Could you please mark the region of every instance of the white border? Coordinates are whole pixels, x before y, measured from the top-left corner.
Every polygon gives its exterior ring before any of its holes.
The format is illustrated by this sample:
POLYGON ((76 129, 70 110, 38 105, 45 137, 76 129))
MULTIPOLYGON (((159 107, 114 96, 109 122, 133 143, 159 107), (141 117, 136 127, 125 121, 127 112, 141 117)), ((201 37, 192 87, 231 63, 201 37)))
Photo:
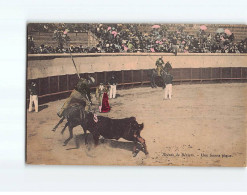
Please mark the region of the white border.
POLYGON ((164 1, 126 0, 119 1, 113 0, 109 1, 97 0, 86 1, 78 0, 58 0, 54 1, 48 0, 37 1, 29 0, 2 0, 0 4, 0 63, 1 67, 0 98, 1 113, 0 118, 0 191, 247 191, 247 174, 245 168, 216 168, 174 167, 131 167, 79 166, 28 166, 24 165, 25 115, 25 77, 26 55, 26 22, 133 22, 198 23, 218 23, 247 24, 246 0, 236 0, 232 1, 222 0, 199 1, 191 0, 164 1))

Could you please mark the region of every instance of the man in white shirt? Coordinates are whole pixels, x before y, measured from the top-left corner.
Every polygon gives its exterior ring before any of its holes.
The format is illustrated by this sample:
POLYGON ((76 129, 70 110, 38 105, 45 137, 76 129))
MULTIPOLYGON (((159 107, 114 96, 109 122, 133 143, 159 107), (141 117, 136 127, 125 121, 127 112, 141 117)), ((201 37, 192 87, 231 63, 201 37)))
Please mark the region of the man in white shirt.
POLYGON ((116 89, 117 81, 114 75, 113 74, 109 82, 110 88, 110 97, 108 98, 115 98, 116 96, 116 89))

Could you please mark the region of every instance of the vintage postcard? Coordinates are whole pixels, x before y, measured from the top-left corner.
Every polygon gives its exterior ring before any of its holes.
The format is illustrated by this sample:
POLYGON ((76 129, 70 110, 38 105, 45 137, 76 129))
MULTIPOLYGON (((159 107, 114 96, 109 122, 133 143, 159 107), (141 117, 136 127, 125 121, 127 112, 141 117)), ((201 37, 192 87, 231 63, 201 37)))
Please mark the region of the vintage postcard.
POLYGON ((172 24, 130 23, 29 23, 27 27, 27 61, 26 84, 26 164, 65 165, 109 165, 132 166, 213 166, 246 167, 247 84, 247 26, 239 24, 172 24))

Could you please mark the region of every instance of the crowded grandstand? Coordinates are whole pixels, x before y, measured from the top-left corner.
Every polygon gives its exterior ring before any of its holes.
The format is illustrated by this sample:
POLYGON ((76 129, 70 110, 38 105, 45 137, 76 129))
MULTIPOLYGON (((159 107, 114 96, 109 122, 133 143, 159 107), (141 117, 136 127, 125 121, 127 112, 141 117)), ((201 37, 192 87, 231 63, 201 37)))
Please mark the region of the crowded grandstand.
POLYGON ((177 53, 247 53, 247 38, 246 34, 247 30, 245 25, 218 25, 214 24, 209 25, 179 24, 67 24, 44 23, 40 24, 28 24, 28 54, 35 54, 60 53, 140 53, 152 53, 156 52, 169 53, 173 53, 177 56, 177 53))

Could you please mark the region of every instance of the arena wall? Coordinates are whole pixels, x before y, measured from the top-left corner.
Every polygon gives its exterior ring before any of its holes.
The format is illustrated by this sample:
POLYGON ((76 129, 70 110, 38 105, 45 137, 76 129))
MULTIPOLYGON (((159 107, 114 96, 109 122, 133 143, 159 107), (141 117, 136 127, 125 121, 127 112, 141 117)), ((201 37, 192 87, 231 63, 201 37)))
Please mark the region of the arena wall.
MULTIPOLYGON (((93 54, 73 54, 74 60, 80 73, 107 72, 111 71, 151 69, 155 67, 155 62, 158 57, 162 56, 164 61, 170 61, 174 69, 181 68, 203 68, 234 67, 247 67, 247 54, 227 54, 211 53, 207 54, 183 53, 178 53, 177 57, 173 54, 161 53, 120 53, 116 54, 100 53, 93 54)), ((73 74, 75 73, 75 69, 72 62, 70 54, 28 54, 27 75, 27 79, 34 79, 55 76, 60 75, 73 74)))
MULTIPOLYGON (((88 75, 94 76, 96 82, 94 88, 101 82, 107 83, 111 77, 112 74, 114 73, 118 79, 118 89, 137 86, 150 85, 150 81, 152 70, 155 66, 155 62, 159 56, 163 56, 164 61, 170 61, 173 67, 172 72, 174 79, 174 84, 191 83, 203 83, 208 82, 212 83, 219 82, 247 82, 247 54, 179 54, 175 56, 172 54, 142 54, 73 54, 73 57, 82 78, 88 75)), ((74 87, 78 81, 78 77, 75 73, 75 69, 73 63, 69 54, 64 54, 46 55, 28 55, 27 78, 27 87, 31 81, 35 81, 38 85, 39 102, 43 103, 67 97, 74 88, 74 87)), ((29 96, 28 89, 27 91, 27 100, 29 96)))

